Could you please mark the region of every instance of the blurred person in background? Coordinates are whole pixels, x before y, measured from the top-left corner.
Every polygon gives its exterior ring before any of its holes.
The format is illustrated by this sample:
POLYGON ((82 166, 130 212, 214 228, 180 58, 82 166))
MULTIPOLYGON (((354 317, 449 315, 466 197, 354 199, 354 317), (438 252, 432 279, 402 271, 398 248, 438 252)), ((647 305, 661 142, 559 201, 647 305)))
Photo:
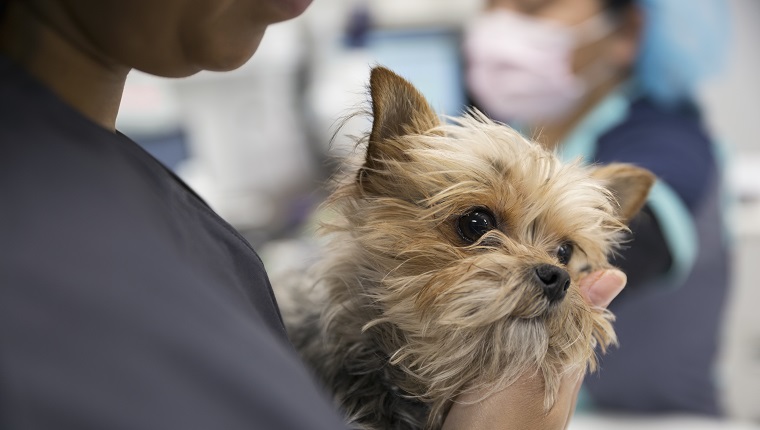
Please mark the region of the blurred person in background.
POLYGON ((616 315, 620 347, 603 356, 599 375, 590 375, 585 383, 592 407, 644 413, 683 412, 715 415, 720 413, 715 369, 719 331, 728 283, 728 255, 721 216, 719 157, 713 140, 703 123, 695 96, 699 83, 717 69, 724 50, 726 7, 722 1, 619 0, 490 0, 485 10, 467 27, 463 44, 467 89, 475 105, 491 116, 523 130, 548 147, 557 149, 565 159, 581 158, 588 163, 626 162, 647 168, 660 178, 644 210, 631 226, 631 240, 612 261, 627 273, 630 286, 610 308, 616 315))
MULTIPOLYGON (((242 65, 255 53, 268 25, 301 14, 310 0, 257 0, 239 1, 191 0, 0 0, 0 295, 0 428, 245 429, 343 429, 341 420, 290 346, 263 265, 251 246, 176 176, 116 129, 115 122, 127 74, 134 69, 165 77, 185 77, 203 70, 229 71, 242 65)), ((565 428, 576 398, 581 375, 569 375, 550 414, 544 414, 542 380, 528 375, 521 382, 474 405, 454 404, 447 419, 446 428, 565 428)), ((610 270, 588 276, 583 289, 592 304, 605 307, 624 286, 624 275, 610 270)))

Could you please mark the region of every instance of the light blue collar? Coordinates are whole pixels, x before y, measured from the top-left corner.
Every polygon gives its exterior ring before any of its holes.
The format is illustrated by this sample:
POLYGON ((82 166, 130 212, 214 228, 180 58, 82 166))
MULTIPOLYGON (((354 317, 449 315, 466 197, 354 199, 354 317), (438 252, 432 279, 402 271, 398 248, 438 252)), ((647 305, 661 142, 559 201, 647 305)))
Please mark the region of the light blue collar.
POLYGON ((563 161, 573 161, 579 158, 588 164, 592 163, 599 139, 605 133, 621 123, 627 118, 632 100, 636 93, 636 85, 630 82, 621 85, 610 93, 589 112, 568 135, 558 148, 558 153, 563 161))

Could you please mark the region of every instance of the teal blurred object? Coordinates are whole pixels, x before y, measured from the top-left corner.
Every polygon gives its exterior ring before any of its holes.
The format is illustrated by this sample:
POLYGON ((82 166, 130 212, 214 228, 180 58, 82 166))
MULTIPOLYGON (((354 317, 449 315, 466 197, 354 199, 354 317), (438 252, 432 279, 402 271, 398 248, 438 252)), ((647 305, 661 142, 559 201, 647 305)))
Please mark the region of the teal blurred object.
POLYGON ((578 394, 576 404, 575 413, 589 413, 595 410, 591 397, 586 388, 582 386, 578 394))

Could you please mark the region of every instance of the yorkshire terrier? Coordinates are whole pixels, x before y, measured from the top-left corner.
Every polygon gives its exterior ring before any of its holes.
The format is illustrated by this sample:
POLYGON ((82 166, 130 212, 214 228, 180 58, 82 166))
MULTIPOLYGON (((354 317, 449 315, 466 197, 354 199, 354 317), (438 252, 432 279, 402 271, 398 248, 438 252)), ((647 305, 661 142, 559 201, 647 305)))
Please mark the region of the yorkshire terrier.
POLYGON ((581 296, 577 280, 593 271, 609 267, 608 258, 623 238, 627 222, 641 207, 655 178, 648 171, 626 164, 586 168, 578 162, 564 165, 556 156, 502 124, 495 123, 476 111, 443 123, 417 89, 391 71, 378 67, 370 75, 373 126, 366 141, 366 156, 337 187, 325 205, 334 215, 323 227, 328 243, 313 281, 278 287, 277 292, 291 341, 331 394, 353 429, 439 429, 448 410, 458 396, 472 391, 496 392, 530 371, 543 376, 546 410, 552 407, 564 373, 596 367, 596 349, 603 351, 616 341, 610 312, 590 306, 581 296))

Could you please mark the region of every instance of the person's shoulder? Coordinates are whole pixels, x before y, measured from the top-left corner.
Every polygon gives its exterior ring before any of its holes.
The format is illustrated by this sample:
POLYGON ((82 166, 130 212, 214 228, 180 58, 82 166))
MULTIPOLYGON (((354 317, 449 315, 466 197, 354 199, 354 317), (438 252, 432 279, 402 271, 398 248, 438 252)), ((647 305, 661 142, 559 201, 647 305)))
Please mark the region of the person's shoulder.
MULTIPOLYGON (((11 213, 44 214, 52 222, 72 221, 71 216, 88 216, 91 220, 106 214, 119 218, 127 218, 130 214, 119 202, 135 205, 135 198, 149 198, 151 193, 150 168, 140 168, 146 161, 140 160, 134 143, 95 124, 63 102, 51 91, 19 68, 0 56, 0 160, 0 195, 11 213)), ((154 194, 154 200, 160 201, 160 197, 154 194)), ((150 204, 134 206, 148 208, 150 204)), ((23 221, 31 221, 30 217, 24 217, 23 221)))
POLYGON ((51 92, 21 70, 0 57, 0 179, 0 198, 4 208, 0 213, 0 234, 3 238, 2 252, 35 248, 38 258, 29 258, 41 267, 54 259, 74 254, 94 260, 129 249, 129 244, 164 235, 159 227, 159 208, 164 205, 159 188, 150 182, 151 178, 130 155, 131 142, 94 124, 65 104, 51 92), (117 242, 125 246, 117 249, 117 242))
POLYGON ((710 147, 711 139, 703 121, 701 113, 697 105, 692 102, 684 102, 680 104, 669 106, 662 105, 648 98, 640 98, 631 103, 627 117, 601 137, 601 143, 610 145, 615 144, 634 144, 638 145, 648 142, 656 142, 658 147, 665 148, 672 147, 687 146, 693 149, 697 147, 710 147))
POLYGON ((602 163, 617 162, 628 162, 652 169, 658 174, 666 174, 668 169, 675 168, 682 174, 692 171, 697 172, 714 169, 715 155, 712 139, 702 120, 700 112, 694 104, 686 103, 676 106, 663 106, 643 97, 632 103, 626 118, 599 137, 594 161, 602 163), (676 160, 680 160, 679 166, 672 163, 676 160))
POLYGON ((711 185, 717 178, 717 159, 712 139, 703 122, 699 111, 694 104, 687 103, 677 106, 663 106, 645 98, 631 103, 628 116, 620 123, 606 132, 598 141, 595 161, 602 164, 616 162, 630 163, 649 169, 676 192, 691 210, 697 207, 711 185))
MULTIPOLYGON (((0 195, 7 209, 6 213, 42 214, 53 223, 64 224, 78 219, 73 217, 89 218, 90 222, 105 217, 123 219, 135 215, 136 209, 152 207, 148 202, 139 205, 139 200, 161 201, 156 190, 152 190, 149 181, 117 146, 128 144, 118 141, 120 136, 110 135, 107 131, 89 128, 66 122, 66 118, 58 118, 64 125, 44 119, 28 119, 21 115, 15 121, 11 118, 0 119, 0 141, 4 142, 0 147, 0 195)), ((31 222, 34 217, 24 216, 18 221, 31 222)))

